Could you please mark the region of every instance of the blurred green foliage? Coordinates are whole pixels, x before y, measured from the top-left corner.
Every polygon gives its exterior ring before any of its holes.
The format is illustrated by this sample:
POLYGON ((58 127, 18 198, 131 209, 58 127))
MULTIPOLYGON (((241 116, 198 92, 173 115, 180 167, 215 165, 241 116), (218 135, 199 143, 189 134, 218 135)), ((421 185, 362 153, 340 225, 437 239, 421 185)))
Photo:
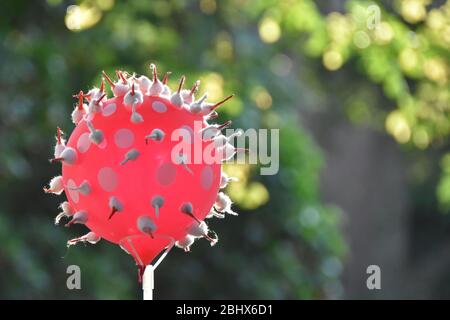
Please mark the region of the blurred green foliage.
MULTIPOLYGON (((314 1, 286 1, 286 5, 270 9, 265 15, 278 22, 285 36, 293 39, 301 34, 306 36, 300 50, 309 56, 321 58, 325 68, 332 71, 342 68, 347 61, 355 65, 358 71, 366 76, 369 81, 380 85, 389 104, 388 108, 380 107, 370 101, 364 101, 356 92, 347 104, 349 118, 356 122, 380 123, 379 119, 384 119, 385 129, 400 143, 415 147, 421 150, 429 148, 432 144, 440 150, 448 148, 448 138, 450 131, 450 1, 412 0, 397 0, 392 2, 368 1, 346 1, 346 13, 332 12, 323 17, 314 1)), ((444 157, 442 161, 443 171, 437 194, 443 208, 448 211, 450 207, 450 166, 444 157)))

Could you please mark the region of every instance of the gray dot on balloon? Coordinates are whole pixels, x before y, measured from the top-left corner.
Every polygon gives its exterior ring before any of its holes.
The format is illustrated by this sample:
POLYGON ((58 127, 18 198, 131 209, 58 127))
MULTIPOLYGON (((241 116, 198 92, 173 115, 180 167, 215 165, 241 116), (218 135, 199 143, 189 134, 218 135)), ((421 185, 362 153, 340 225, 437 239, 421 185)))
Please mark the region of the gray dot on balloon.
POLYGON ((115 103, 110 103, 103 107, 102 111, 102 115, 105 117, 109 117, 110 116, 116 111, 117 107, 115 103))
POLYGON ((84 153, 87 152, 90 146, 91 142, 89 138, 89 134, 90 133, 86 132, 82 134, 78 137, 77 146, 77 148, 80 153, 84 153))
POLYGON ((173 164, 169 163, 165 163, 160 166, 157 170, 157 181, 162 185, 167 186, 171 184, 175 181, 176 175, 176 168, 173 164))
POLYGON ((211 188, 213 180, 213 171, 212 167, 208 165, 203 168, 201 174, 201 185, 203 189, 207 190, 211 188))
POLYGON ((108 192, 110 192, 114 191, 117 187, 118 183, 118 179, 116 174, 113 169, 108 167, 104 167, 99 170, 97 178, 100 185, 102 189, 108 192))
POLYGON ((152 108, 155 112, 162 113, 166 112, 167 110, 167 106, 163 103, 159 101, 154 101, 152 104, 152 108))
POLYGON ((134 141, 134 134, 131 130, 123 128, 117 131, 114 136, 114 140, 116 145, 120 148, 127 148, 131 147, 134 141))

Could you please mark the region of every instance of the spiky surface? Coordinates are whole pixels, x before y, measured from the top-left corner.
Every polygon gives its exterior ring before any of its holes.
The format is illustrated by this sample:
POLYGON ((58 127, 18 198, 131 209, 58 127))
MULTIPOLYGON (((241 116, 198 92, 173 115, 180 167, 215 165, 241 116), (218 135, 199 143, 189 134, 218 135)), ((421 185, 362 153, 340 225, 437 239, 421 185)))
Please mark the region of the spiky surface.
MULTIPOLYGON (((221 162, 207 163, 203 161, 194 163, 194 152, 201 152, 208 148, 216 152, 220 149, 214 143, 214 138, 205 140, 203 133, 208 124, 206 120, 212 106, 203 101, 206 112, 197 112, 199 102, 191 101, 186 90, 182 96, 181 85, 174 94, 154 75, 153 80, 131 77, 118 73, 118 81, 113 83, 109 78, 115 96, 109 99, 105 97, 103 87, 91 90, 87 95, 79 94, 79 103, 75 108, 76 116, 74 120, 77 124, 64 148, 55 153, 55 158, 62 163, 62 178, 66 195, 72 211, 87 213, 87 220, 82 222, 97 236, 117 244, 134 257, 138 265, 147 265, 172 241, 176 241, 178 246, 182 246, 192 225, 202 222, 213 208, 221 184, 221 162), (172 150, 181 141, 171 139, 171 134, 179 129, 186 146, 191 145, 196 147, 183 149, 179 156, 172 160, 172 150), (140 217, 148 217, 152 223, 143 227, 137 223, 140 217), (155 208, 154 197, 159 197, 155 208), (195 104, 196 111, 189 107, 195 104), (73 151, 77 154, 74 160, 73 151)), ((84 237, 73 240, 85 241, 84 237)))

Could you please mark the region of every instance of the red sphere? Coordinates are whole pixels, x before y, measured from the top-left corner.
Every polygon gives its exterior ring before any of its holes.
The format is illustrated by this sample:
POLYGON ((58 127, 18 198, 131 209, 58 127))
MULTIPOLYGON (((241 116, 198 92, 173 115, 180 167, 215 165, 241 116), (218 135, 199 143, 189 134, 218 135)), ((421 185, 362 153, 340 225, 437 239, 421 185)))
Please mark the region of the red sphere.
MULTIPOLYGON (((73 148, 77 153, 76 161, 72 164, 63 163, 62 173, 65 190, 69 203, 75 212, 84 211, 87 215, 86 226, 101 237, 119 245, 135 258, 137 263, 147 265, 169 244, 171 238, 179 240, 186 236, 186 230, 194 222, 193 217, 181 211, 182 204, 191 203, 193 208, 193 215, 197 220, 203 221, 215 202, 219 188, 221 175, 221 163, 180 164, 172 158, 172 149, 181 141, 172 141, 171 136, 174 130, 181 129, 187 146, 197 144, 203 149, 213 141, 202 141, 200 132, 194 130, 207 125, 202 116, 174 106, 168 99, 152 96, 144 96, 143 103, 137 106, 136 110, 145 120, 137 124, 130 121, 130 109, 124 105, 122 97, 116 97, 103 102, 101 108, 90 121, 95 129, 103 132, 103 141, 97 145, 89 139, 90 132, 86 121, 82 120, 76 127, 68 140, 67 147, 73 148), (150 235, 139 230, 137 220, 143 216, 150 217, 156 227, 155 231, 150 235), (162 141, 145 138, 155 129, 161 130, 165 135, 162 141), (110 203, 111 196, 116 198, 122 206, 121 210, 114 213, 110 220, 112 210, 110 203), (164 203, 158 210, 158 215, 151 201, 156 197, 161 197, 164 203), (87 181, 90 189, 88 195, 74 188, 87 181), (136 150, 139 154, 135 159, 124 162, 127 153, 131 150, 136 150)), ((194 159, 194 146, 183 154, 188 159, 194 159)))

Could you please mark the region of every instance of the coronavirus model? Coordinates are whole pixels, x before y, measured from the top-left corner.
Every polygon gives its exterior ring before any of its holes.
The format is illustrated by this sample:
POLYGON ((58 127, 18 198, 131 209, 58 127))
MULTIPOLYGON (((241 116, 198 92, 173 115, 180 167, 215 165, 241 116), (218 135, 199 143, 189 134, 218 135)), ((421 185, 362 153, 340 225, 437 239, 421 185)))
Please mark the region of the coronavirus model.
POLYGON ((57 225, 63 219, 67 219, 66 225, 83 224, 91 230, 87 234, 68 241, 68 246, 81 242, 96 243, 102 238, 118 245, 135 259, 141 277, 143 271, 164 249, 174 245, 188 252, 195 241, 203 237, 213 245, 218 241, 217 235, 209 229, 205 219, 214 217, 222 218, 227 214, 236 214, 231 208, 231 199, 219 190, 235 179, 221 172, 222 161, 232 158, 236 152, 243 151, 234 147, 229 141, 240 132, 228 137, 222 135, 222 129, 229 127, 230 121, 220 124, 208 123, 217 118, 216 109, 233 96, 215 103, 208 103, 206 94, 196 100, 195 96, 201 82, 196 81, 190 89, 184 89, 185 79, 184 75, 173 93, 167 84, 169 72, 160 81, 156 66, 151 64, 152 77, 132 75, 123 71, 116 71, 117 80, 113 81, 104 71, 101 86, 75 95, 77 102, 72 113, 72 120, 76 126, 66 142, 62 130, 57 127, 54 154, 50 162, 62 164, 62 175, 53 178, 44 189, 45 193, 60 194, 64 191, 68 199, 60 204, 61 211, 54 220, 57 225), (108 99, 104 83, 109 83, 114 96, 108 99))

